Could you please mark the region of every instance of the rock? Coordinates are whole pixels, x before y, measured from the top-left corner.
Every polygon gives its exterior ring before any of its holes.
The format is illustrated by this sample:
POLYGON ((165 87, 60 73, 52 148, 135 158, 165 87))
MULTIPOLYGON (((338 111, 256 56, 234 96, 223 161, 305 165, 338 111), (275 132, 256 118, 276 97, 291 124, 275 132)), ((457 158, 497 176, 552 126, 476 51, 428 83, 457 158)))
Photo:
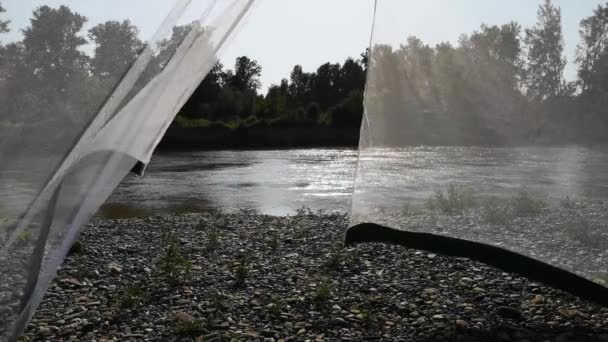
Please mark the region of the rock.
POLYGON ((469 323, 464 320, 462 320, 458 319, 460 320, 455 320, 455 324, 457 329, 465 329, 469 327, 469 323))
POLYGON ((184 312, 179 312, 175 314, 175 316, 176 320, 180 322, 186 323, 194 321, 194 317, 184 312))
POLYGON ((536 295, 531 301, 532 304, 537 304, 535 305, 544 304, 545 302, 545 298, 541 295, 536 295))
POLYGON ((107 268, 109 272, 114 274, 118 274, 122 272, 122 268, 117 263, 111 262, 113 263, 108 264, 107 268))
POLYGON ((51 334, 51 329, 45 326, 43 326, 38 329, 38 334, 42 336, 47 336, 51 334))
POLYGON ((435 288, 425 288, 423 291, 424 294, 433 295, 438 293, 439 291, 435 288))

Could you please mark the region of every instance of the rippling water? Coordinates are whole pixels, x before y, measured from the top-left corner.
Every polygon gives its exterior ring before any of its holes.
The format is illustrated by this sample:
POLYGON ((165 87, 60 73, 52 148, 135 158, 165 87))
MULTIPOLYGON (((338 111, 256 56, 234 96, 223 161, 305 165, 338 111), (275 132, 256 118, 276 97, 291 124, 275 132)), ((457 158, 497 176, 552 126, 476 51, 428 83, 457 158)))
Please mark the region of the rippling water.
MULTIPOLYGON (((358 151, 350 149, 305 149, 301 150, 228 151, 209 151, 160 154, 155 156, 144 177, 129 176, 106 204, 105 210, 126 206, 154 214, 169 212, 214 209, 254 209, 271 215, 286 215, 304 206, 315 209, 349 211, 358 151)), ((358 206, 373 205, 382 207, 399 206, 406 202, 422 203, 435 191, 443 189, 449 183, 469 185, 482 192, 494 195, 508 194, 524 186, 543 196, 556 199, 566 196, 597 198, 608 198, 608 148, 564 147, 502 148, 428 147, 371 150, 363 153, 358 185, 358 206)))
POLYGON ((351 149, 306 149, 298 150, 226 151, 208 151, 159 154, 154 157, 144 177, 129 176, 116 191, 106 204, 105 209, 121 209, 124 205, 151 213, 213 209, 254 209, 266 214, 285 215, 305 206, 315 210, 321 209, 347 211, 350 207, 350 198, 352 191, 357 152, 351 149))

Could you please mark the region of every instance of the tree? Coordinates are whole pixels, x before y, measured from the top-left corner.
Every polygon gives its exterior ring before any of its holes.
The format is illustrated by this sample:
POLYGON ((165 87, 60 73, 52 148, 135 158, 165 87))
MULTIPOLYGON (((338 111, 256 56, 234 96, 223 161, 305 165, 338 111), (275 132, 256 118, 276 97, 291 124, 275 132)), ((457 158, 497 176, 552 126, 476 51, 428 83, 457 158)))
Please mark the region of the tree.
POLYGON ((608 3, 604 6, 600 5, 593 11, 593 15, 581 21, 579 30, 580 40, 576 52, 576 61, 579 65, 578 74, 581 87, 583 92, 594 93, 600 91, 608 92, 608 3))
POLYGON ((261 86, 260 78, 262 70, 262 68, 256 60, 252 60, 245 56, 241 56, 236 58, 234 73, 230 72, 225 78, 228 86, 240 91, 249 91, 256 93, 261 86))
POLYGON ((96 43, 95 54, 91 62, 91 70, 95 76, 106 79, 117 80, 123 75, 137 58, 144 45, 138 38, 139 30, 128 19, 122 22, 114 21, 110 21, 100 24, 89 30, 89 38, 96 43))
MULTIPOLYGON (((23 96, 28 98, 20 112, 42 113, 54 113, 71 117, 69 122, 78 123, 88 119, 86 115, 92 115, 92 111, 100 104, 95 101, 91 101, 88 93, 90 89, 87 85, 89 78, 88 64, 89 58, 81 49, 88 42, 80 33, 87 20, 84 16, 72 11, 67 7, 52 8, 48 6, 41 6, 34 11, 29 26, 23 30, 23 59, 24 69, 29 71, 19 76, 16 84, 11 84, 11 87, 23 87, 23 96)), ((62 128, 68 131, 69 127, 63 123, 62 128)))
POLYGON ((527 50, 527 58, 525 68, 526 74, 525 85, 527 94, 533 99, 542 100, 560 95, 562 94, 563 86, 563 71, 566 64, 566 60, 563 56, 563 48, 564 48, 561 23, 561 9, 554 7, 550 0, 546 0, 539 7, 537 15, 537 23, 533 28, 525 30, 524 42, 527 50))
POLYGON ((29 70, 35 71, 35 76, 40 85, 47 85, 54 91, 63 92, 72 85, 75 79, 87 73, 88 63, 87 55, 80 48, 88 43, 79 33, 88 19, 74 12, 64 5, 56 10, 45 5, 35 10, 30 21, 30 26, 23 30, 24 37, 23 42, 25 62, 29 70))
MULTIPOLYGON (((9 32, 9 27, 7 26, 11 23, 10 22, 9 20, 0 20, 0 34, 9 32)), ((0 1, 0 14, 4 13, 6 12, 2 5, 0 1)))
POLYGON ((217 115, 217 102, 219 98, 219 95, 222 90, 222 83, 223 65, 218 61, 211 69, 207 75, 200 84, 182 109, 181 114, 187 117, 196 118, 203 118, 215 120, 217 115))

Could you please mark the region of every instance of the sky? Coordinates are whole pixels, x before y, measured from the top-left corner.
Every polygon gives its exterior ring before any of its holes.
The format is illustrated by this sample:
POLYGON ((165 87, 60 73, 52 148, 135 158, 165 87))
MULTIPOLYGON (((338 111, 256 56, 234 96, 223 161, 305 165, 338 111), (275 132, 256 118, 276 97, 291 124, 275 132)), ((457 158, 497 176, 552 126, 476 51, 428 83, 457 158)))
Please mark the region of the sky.
MULTIPOLYGON (((262 79, 263 89, 288 77, 295 63, 302 65, 305 71, 312 71, 325 62, 343 62, 348 56, 358 58, 369 44, 373 19, 374 0, 258 0, 227 46, 219 56, 226 67, 232 67, 237 56, 246 55, 258 61, 263 67, 262 79)), ((374 41, 397 44, 414 34, 430 45, 445 41, 456 43, 461 33, 470 33, 482 24, 501 24, 514 20, 528 28, 536 22, 536 13, 540 0, 378 0, 377 19, 374 34, 374 41)), ((5 16, 12 20, 11 27, 13 32, 0 38, 4 41, 19 39, 19 30, 27 26, 33 9, 44 4, 54 7, 64 4, 90 19, 88 27, 107 20, 129 19, 139 27, 143 39, 151 37, 160 23, 178 0, 0 0, 7 11, 5 16)), ((603 0, 553 0, 555 5, 561 7, 565 45, 565 52, 568 62, 565 75, 568 80, 575 77, 574 53, 578 38, 578 27, 580 20, 590 15, 592 11, 603 0)), ((213 0, 194 0, 181 22, 188 22, 198 18, 200 5, 213 0)))

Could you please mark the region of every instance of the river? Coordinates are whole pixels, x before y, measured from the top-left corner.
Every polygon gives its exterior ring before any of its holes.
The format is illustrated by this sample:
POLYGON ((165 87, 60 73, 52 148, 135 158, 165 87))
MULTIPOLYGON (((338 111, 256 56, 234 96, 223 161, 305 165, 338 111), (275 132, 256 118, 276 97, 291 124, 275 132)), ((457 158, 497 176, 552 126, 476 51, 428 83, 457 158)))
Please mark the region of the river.
MULTIPOLYGON (((282 150, 209 151, 157 153, 142 177, 128 176, 101 210, 102 215, 144 215, 217 209, 229 210, 240 209, 254 209, 264 214, 283 215, 292 213, 299 208, 307 207, 315 211, 350 211, 355 173, 357 163, 357 151, 352 149, 294 149, 282 150)), ((445 189, 447 184, 466 184, 481 192, 494 195, 506 194, 522 187, 529 188, 540 195, 556 200, 565 196, 608 199, 608 149, 577 146, 560 147, 500 148, 422 147, 374 150, 363 153, 357 186, 357 205, 373 205, 381 207, 400 206, 407 202, 421 203, 438 190, 445 189)))

